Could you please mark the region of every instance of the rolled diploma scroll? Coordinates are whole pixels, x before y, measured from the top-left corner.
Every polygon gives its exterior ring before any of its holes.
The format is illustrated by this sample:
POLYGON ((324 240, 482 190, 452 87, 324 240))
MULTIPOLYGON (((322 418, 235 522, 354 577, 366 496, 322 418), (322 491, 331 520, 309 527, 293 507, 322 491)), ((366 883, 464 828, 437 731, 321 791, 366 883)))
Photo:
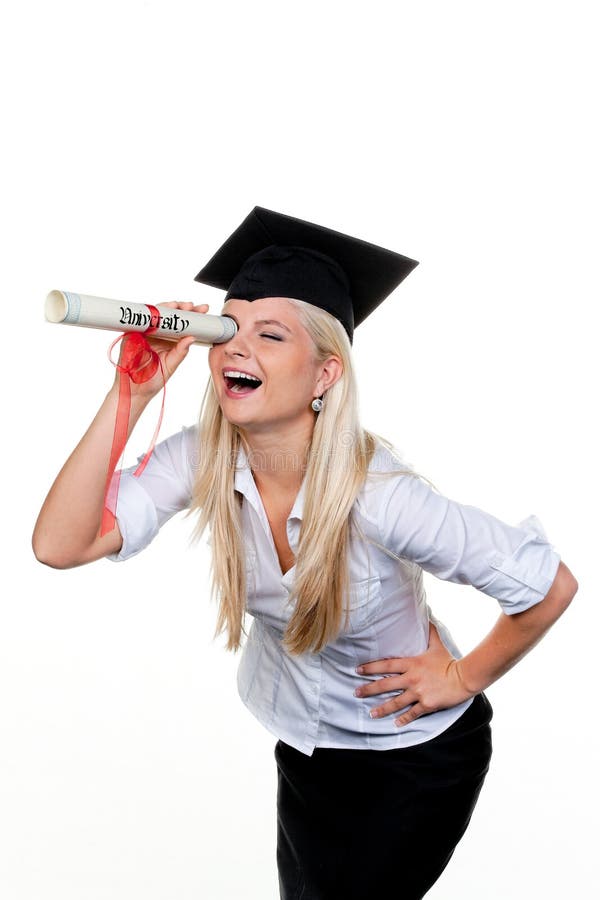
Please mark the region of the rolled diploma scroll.
POLYGON ((54 290, 48 294, 45 304, 45 317, 48 322, 125 332, 151 332, 151 336, 172 340, 185 336, 193 335, 197 342, 207 344, 224 342, 232 338, 238 329, 235 321, 229 317, 198 313, 167 307, 153 307, 159 310, 159 320, 148 305, 54 290))

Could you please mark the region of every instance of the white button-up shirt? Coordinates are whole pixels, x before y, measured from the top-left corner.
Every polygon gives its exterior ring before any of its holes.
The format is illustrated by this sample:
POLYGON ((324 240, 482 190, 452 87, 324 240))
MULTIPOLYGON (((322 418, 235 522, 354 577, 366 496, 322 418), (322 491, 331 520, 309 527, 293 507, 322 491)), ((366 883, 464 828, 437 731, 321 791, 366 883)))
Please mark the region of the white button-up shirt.
MULTIPOLYGON (((437 493, 378 441, 366 480, 354 503, 352 513, 363 534, 351 527, 348 557, 350 581, 348 627, 319 653, 288 654, 281 640, 293 608, 289 601, 295 566, 283 575, 268 520, 243 448, 238 452, 234 489, 242 494, 242 525, 246 551, 247 609, 253 619, 237 673, 240 698, 263 725, 280 739, 309 756, 316 747, 392 749, 421 743, 446 730, 468 707, 473 700, 420 717, 403 727, 394 726, 393 716, 370 719, 373 698, 356 698, 352 691, 366 680, 355 671, 358 664, 378 658, 412 656, 427 650, 430 619, 436 624, 442 641, 456 658, 461 655, 446 627, 431 614, 423 587, 422 570, 448 581, 470 585, 496 599, 508 615, 528 608, 545 598, 557 572, 560 556, 548 541, 539 520, 533 515, 513 527, 475 506, 461 504, 437 493), (385 548, 400 557, 400 562, 386 554, 385 548), (393 470, 393 477, 376 473, 393 470)), ((133 477, 134 466, 121 475, 117 518, 124 541, 120 552, 108 558, 123 561, 142 550, 171 516, 189 506, 198 452, 196 427, 186 428, 157 445, 141 478, 133 477)), ((303 482, 286 523, 290 549, 297 556, 305 486, 303 482)), ((380 703, 397 692, 379 695, 380 703)))

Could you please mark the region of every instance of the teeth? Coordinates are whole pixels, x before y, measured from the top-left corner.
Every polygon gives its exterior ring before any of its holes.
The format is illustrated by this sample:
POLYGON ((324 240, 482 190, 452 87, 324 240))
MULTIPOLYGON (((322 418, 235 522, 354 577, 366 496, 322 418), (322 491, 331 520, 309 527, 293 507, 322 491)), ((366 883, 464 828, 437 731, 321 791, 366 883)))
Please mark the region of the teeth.
POLYGON ((242 372, 239 372, 235 370, 229 370, 225 372, 224 371, 224 375, 228 377, 244 378, 253 381, 260 382, 260 379, 242 372))

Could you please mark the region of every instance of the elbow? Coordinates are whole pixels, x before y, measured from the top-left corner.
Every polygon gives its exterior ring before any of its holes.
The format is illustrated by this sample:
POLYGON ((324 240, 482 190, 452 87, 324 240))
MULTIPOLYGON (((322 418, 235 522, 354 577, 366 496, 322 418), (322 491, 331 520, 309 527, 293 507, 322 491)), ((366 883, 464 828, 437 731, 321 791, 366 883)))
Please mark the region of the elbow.
POLYGON ((116 528, 106 536, 87 543, 82 540, 76 541, 62 531, 46 533, 40 529, 35 529, 32 538, 32 550, 37 561, 44 565, 54 569, 61 570, 75 568, 90 563, 108 555, 120 552, 123 543, 120 531, 116 528))
POLYGON ((565 564, 561 560, 554 581, 544 601, 556 611, 556 618, 558 618, 568 607, 578 591, 579 586, 577 580, 565 564))
POLYGON ((40 563, 51 568, 58 569, 64 569, 69 568, 69 565, 56 554, 44 547, 39 545, 34 541, 32 541, 32 547, 35 558, 40 563))
POLYGON ((561 561, 553 582, 545 597, 525 610, 515 613, 512 617, 532 638, 534 643, 554 625, 567 609, 578 590, 578 585, 577 581, 565 564, 561 561))
POLYGON ((563 600, 564 607, 563 612, 568 607, 575 596, 578 590, 579 586, 577 580, 573 577, 571 582, 570 589, 568 593, 564 595, 563 600))
POLYGON ((575 577, 565 564, 561 561, 559 567, 559 571, 561 574, 561 587, 564 603, 568 606, 578 591, 579 585, 575 577))
POLYGON ((63 549, 59 546, 54 546, 35 531, 34 531, 31 542, 33 553, 37 561, 44 565, 54 569, 67 569, 73 567, 74 563, 66 557, 63 549))

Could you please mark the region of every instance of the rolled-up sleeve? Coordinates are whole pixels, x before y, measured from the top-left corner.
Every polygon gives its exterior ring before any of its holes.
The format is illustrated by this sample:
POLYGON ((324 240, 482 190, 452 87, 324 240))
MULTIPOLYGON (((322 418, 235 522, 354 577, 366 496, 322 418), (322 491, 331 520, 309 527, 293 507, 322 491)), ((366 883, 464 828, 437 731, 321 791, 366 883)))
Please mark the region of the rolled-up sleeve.
POLYGON ((139 478, 134 475, 137 465, 121 471, 116 516, 123 540, 121 551, 105 557, 112 561, 123 561, 139 553, 153 540, 162 526, 176 513, 189 507, 192 494, 194 467, 197 451, 197 427, 185 428, 156 445, 148 463, 139 478))
POLYGON ((547 594, 555 578, 561 557, 547 539, 539 519, 533 514, 513 527, 480 508, 454 501, 437 492, 415 474, 397 474, 381 489, 378 522, 382 545, 402 558, 410 560, 440 579, 470 585, 496 599, 507 614, 520 612, 540 602, 547 594))

